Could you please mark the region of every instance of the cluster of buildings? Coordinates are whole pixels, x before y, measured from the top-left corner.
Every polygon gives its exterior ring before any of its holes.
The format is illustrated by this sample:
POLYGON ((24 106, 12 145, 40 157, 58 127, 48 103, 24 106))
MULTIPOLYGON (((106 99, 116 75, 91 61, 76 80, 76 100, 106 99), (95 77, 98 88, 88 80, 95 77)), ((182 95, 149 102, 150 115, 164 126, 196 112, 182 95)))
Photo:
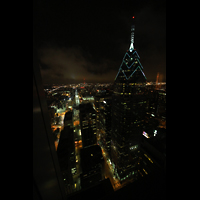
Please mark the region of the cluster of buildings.
POLYGON ((57 148, 58 157, 66 187, 66 192, 69 194, 80 189, 85 189, 105 180, 105 173, 103 169, 103 162, 107 162, 113 175, 113 179, 117 180, 120 186, 123 186, 130 182, 138 180, 150 174, 165 173, 166 165, 166 84, 151 83, 147 83, 147 79, 143 71, 143 67, 140 61, 140 57, 134 46, 134 36, 135 26, 131 26, 131 44, 124 56, 118 72, 113 84, 89 84, 83 83, 78 85, 57 87, 57 88, 46 90, 50 116, 54 134, 59 136, 59 142, 57 148), (56 125, 61 127, 59 130, 55 129, 56 125))

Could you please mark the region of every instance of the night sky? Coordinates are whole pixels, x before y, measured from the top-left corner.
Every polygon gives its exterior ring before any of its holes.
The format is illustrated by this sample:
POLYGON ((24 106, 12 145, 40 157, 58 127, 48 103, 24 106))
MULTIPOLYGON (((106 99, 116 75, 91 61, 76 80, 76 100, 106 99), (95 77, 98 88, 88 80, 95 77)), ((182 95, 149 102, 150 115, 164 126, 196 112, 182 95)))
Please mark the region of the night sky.
POLYGON ((135 16, 135 47, 140 57, 140 62, 144 68, 144 72, 148 81, 155 81, 158 71, 160 75, 160 81, 165 81, 166 77, 166 0, 142 0, 98 1, 99 0, 91 1, 87 0, 81 1, 71 0, 37 0, 34 2, 33 17, 33 34, 39 58, 43 83, 58 84, 78 83, 83 82, 84 77, 86 82, 113 82, 121 64, 123 58, 130 45, 132 16, 135 16))

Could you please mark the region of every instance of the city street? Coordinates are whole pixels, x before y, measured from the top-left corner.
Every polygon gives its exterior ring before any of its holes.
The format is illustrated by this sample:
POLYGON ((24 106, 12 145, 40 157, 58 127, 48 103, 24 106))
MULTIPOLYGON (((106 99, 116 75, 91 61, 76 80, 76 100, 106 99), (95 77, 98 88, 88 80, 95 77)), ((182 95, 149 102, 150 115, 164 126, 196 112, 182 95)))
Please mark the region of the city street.
MULTIPOLYGON (((75 156, 76 168, 76 172, 73 176, 74 184, 74 191, 77 191, 81 189, 80 174, 82 173, 80 163, 80 150, 82 147, 82 142, 81 131, 79 115, 79 109, 73 108, 73 119, 72 117, 73 122, 74 136, 75 144, 74 142, 75 148, 75 156)), ((79 96, 76 89, 75 94, 75 104, 76 106, 79 105, 79 96)))
POLYGON ((115 191, 121 188, 122 187, 120 183, 117 179, 113 177, 113 173, 111 169, 112 166, 107 162, 107 158, 105 153, 102 153, 103 155, 104 160, 103 171, 105 178, 109 178, 111 183, 114 190, 115 191))
POLYGON ((75 146, 75 151, 76 167, 76 174, 74 174, 73 178, 74 182, 74 186, 76 192, 77 191, 81 189, 80 174, 82 173, 80 165, 80 149, 82 148, 82 144, 81 143, 75 146))
MULTIPOLYGON (((73 176, 74 184, 74 191, 77 191, 81 189, 80 174, 82 173, 80 163, 80 150, 82 147, 82 140, 80 123, 79 114, 79 109, 76 109, 74 106, 73 111, 73 120, 74 134, 75 144, 74 142, 75 148, 75 156, 76 168, 76 172, 73 176)), ((114 171, 109 159, 106 153, 102 148, 102 153, 104 160, 102 168, 102 179, 107 178, 109 178, 111 182, 112 186, 114 190, 115 191, 123 187, 126 183, 120 184, 119 180, 116 178, 114 178, 114 171)), ((79 96, 76 90, 75 101, 75 105, 79 104, 79 100, 78 102, 79 96)))

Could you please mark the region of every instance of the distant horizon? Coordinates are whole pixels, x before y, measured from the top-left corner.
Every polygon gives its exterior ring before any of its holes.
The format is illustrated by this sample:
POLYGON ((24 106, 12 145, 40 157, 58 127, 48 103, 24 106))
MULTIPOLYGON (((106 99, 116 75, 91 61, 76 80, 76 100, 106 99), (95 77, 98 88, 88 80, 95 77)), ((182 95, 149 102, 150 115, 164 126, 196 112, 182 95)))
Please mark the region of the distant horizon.
MULTIPOLYGON (((43 85, 63 85, 78 84, 84 84, 84 82, 79 82, 77 83, 43 83, 43 85)), ((103 82, 105 83, 97 82, 85 82, 85 84, 114 84, 114 82, 103 82)), ((159 81, 161 82, 157 82, 159 83, 166 83, 166 81, 159 81)), ((147 81, 147 83, 150 82, 155 82, 157 81, 147 81)))

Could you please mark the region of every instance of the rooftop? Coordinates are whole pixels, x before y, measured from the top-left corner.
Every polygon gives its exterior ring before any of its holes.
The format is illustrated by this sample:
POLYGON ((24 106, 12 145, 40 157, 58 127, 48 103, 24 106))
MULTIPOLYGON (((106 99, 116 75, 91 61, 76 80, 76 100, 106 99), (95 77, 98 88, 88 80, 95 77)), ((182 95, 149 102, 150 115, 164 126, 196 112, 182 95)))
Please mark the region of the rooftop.
POLYGON ((94 146, 90 146, 86 148, 84 148, 80 150, 80 154, 82 170, 84 172, 91 170, 96 167, 100 162, 101 164, 101 162, 103 158, 101 149, 99 145, 92 145, 94 146))

